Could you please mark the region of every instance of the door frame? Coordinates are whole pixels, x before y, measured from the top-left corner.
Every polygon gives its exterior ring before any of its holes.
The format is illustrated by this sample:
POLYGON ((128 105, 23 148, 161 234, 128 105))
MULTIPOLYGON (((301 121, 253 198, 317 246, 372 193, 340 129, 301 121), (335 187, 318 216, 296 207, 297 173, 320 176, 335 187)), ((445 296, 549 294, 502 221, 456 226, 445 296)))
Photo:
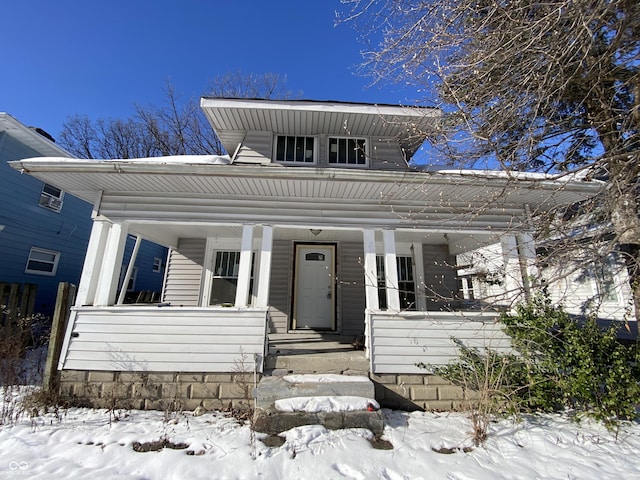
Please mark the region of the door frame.
POLYGON ((301 248, 310 247, 314 247, 331 248, 332 252, 332 260, 331 264, 332 272, 332 281, 331 285, 332 289, 331 322, 330 327, 325 329, 313 329, 317 331, 334 333, 337 332, 337 323, 336 319, 337 305, 337 287, 336 283, 337 261, 337 243, 333 242, 294 242, 293 249, 292 296, 290 322, 290 330, 299 331, 308 331, 311 329, 297 328, 297 318, 298 276, 299 255, 301 248))

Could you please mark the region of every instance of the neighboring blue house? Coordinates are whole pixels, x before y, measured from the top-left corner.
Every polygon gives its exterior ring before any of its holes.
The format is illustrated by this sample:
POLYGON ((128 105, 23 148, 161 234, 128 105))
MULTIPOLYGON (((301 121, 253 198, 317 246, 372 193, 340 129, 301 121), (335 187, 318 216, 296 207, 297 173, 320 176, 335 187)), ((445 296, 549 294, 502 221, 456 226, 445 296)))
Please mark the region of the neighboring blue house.
MULTIPOLYGON (((59 282, 79 283, 92 225, 92 205, 53 186, 9 168, 8 161, 40 156, 73 157, 69 153, 57 146, 47 133, 24 125, 7 113, 0 112, 0 289, 0 303, 6 302, 6 295, 10 288, 8 284, 36 284, 35 312, 50 316, 54 309, 59 282)), ((167 248, 144 241, 136 258, 128 290, 161 292, 167 248)), ((127 240, 124 261, 128 264, 136 240, 132 237, 127 240)), ((130 294, 128 300, 138 300, 138 295, 130 294)))

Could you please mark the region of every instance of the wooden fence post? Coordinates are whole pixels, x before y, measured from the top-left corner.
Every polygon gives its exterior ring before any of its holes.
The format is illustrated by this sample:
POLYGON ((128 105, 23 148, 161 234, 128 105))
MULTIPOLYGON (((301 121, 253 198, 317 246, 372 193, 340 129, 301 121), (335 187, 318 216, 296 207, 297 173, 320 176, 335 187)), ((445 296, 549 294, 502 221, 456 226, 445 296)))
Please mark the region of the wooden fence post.
POLYGON ((58 286, 58 290, 51 331, 43 379, 43 389, 50 391, 56 390, 58 386, 58 377, 57 366, 60 358, 63 339, 70 314, 70 308, 74 301, 76 293, 76 286, 66 282, 61 282, 58 286))

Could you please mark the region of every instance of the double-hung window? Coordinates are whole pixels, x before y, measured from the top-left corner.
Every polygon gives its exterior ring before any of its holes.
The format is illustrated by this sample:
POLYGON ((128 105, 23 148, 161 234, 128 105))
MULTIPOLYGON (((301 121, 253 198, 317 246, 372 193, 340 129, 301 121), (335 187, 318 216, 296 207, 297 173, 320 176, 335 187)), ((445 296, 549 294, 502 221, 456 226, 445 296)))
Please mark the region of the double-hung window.
MULTIPOLYGON (((404 310, 416 310, 416 287, 414 277, 412 256, 398 256, 396 258, 398 274, 398 285, 400 301, 400 308, 404 310)), ((384 256, 377 256, 376 261, 378 284, 378 294, 379 308, 383 310, 387 309, 386 284, 386 279, 384 261, 384 256)))
POLYGON ((57 273, 57 268, 60 257, 60 253, 35 247, 31 247, 25 270, 26 273, 41 275, 53 276, 57 273))
MULTIPOLYGON (((238 276, 240 261, 240 251, 217 251, 215 254, 214 268, 209 299, 209 305, 221 305, 230 306, 235 304, 238 276)), ((252 258, 250 285, 250 297, 253 296, 253 288, 254 268, 255 253, 252 258)))
POLYGON ((307 136, 285 136, 279 135, 276 140, 276 148, 275 157, 277 161, 293 163, 315 163, 315 138, 307 136))
POLYGON ((366 141, 362 138, 353 138, 331 137, 329 139, 329 153, 328 164, 364 166, 367 163, 366 146, 366 141))

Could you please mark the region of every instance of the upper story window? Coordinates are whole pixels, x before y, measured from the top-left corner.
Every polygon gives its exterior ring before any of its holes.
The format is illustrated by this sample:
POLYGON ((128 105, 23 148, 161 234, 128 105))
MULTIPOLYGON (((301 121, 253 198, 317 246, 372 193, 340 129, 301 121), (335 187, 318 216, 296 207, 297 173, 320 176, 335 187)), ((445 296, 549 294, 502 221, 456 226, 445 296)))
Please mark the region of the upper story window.
POLYGON ((366 141, 362 138, 353 138, 331 137, 329 139, 329 164, 348 165, 366 165, 366 141))
POLYGON ((299 163, 313 163, 315 160, 315 138, 306 136, 277 136, 276 145, 276 153, 275 157, 277 161, 299 163))
POLYGON ((25 271, 27 273, 52 276, 56 274, 60 256, 59 252, 42 249, 35 247, 31 247, 25 271))
POLYGON ((39 201, 39 205, 43 207, 58 213, 62 210, 64 192, 61 190, 51 185, 45 183, 42 188, 42 189, 39 201))

